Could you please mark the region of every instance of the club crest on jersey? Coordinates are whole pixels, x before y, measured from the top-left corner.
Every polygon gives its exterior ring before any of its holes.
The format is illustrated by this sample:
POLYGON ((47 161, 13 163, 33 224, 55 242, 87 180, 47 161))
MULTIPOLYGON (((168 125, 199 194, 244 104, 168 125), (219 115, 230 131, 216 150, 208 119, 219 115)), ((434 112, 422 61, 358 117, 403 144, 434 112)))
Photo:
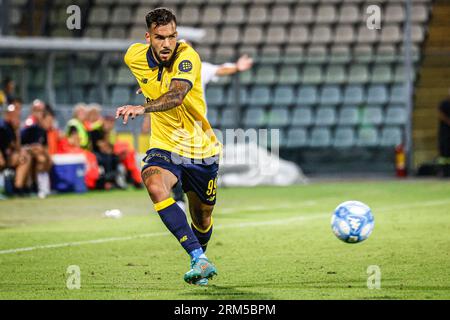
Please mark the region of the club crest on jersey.
POLYGON ((187 72, 191 71, 193 67, 192 63, 188 60, 184 60, 180 62, 178 66, 179 71, 183 72, 187 72))
POLYGON ((148 79, 146 78, 142 78, 141 81, 142 83, 147 84, 148 83, 148 79))

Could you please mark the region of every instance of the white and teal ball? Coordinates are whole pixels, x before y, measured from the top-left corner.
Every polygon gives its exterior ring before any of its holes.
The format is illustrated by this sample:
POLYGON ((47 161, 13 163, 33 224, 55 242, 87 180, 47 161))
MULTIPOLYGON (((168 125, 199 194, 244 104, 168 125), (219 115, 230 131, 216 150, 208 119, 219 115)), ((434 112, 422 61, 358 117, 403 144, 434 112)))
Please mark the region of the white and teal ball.
POLYGON ((363 203, 358 201, 347 201, 337 206, 332 216, 331 225, 333 232, 339 240, 349 243, 357 243, 366 240, 372 232, 374 227, 374 218, 372 213, 370 207, 363 203))

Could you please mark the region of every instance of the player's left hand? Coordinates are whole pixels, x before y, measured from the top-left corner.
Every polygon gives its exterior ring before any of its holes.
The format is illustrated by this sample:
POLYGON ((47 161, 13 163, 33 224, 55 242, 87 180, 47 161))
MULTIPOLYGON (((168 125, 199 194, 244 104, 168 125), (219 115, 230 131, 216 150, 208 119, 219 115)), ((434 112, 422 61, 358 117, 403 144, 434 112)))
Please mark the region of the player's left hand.
POLYGON ((245 71, 251 68, 253 64, 253 59, 248 56, 247 54, 246 54, 242 56, 237 60, 236 65, 238 71, 241 72, 245 71))
POLYGON ((131 119, 133 119, 137 116, 142 115, 145 113, 145 109, 143 106, 139 106, 128 105, 117 108, 116 113, 116 120, 120 117, 124 118, 123 119, 123 124, 125 124, 128 122, 128 118, 131 117, 131 119))

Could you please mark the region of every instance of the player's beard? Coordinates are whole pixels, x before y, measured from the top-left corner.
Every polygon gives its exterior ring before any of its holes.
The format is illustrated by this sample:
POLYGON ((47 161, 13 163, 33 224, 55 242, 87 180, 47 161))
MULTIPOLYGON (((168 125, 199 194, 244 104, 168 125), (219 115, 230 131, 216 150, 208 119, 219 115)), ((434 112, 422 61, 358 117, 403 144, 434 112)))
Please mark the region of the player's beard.
POLYGON ((153 54, 157 60, 159 64, 165 65, 169 64, 171 60, 173 55, 173 51, 169 49, 164 49, 159 52, 165 51, 169 52, 167 53, 168 55, 167 60, 162 60, 160 54, 155 52, 153 46, 152 49, 153 54))

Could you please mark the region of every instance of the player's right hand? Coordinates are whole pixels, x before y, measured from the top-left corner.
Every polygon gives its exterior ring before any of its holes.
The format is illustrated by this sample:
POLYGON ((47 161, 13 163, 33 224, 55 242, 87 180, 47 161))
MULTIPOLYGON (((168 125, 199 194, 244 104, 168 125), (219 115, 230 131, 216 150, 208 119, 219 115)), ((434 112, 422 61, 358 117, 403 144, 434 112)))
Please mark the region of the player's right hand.
POLYGON ((117 119, 122 116, 123 120, 123 124, 125 124, 128 122, 128 118, 131 117, 131 119, 133 119, 137 116, 142 115, 145 113, 145 108, 142 106, 137 106, 128 105, 117 108, 116 113, 116 119, 117 119))

